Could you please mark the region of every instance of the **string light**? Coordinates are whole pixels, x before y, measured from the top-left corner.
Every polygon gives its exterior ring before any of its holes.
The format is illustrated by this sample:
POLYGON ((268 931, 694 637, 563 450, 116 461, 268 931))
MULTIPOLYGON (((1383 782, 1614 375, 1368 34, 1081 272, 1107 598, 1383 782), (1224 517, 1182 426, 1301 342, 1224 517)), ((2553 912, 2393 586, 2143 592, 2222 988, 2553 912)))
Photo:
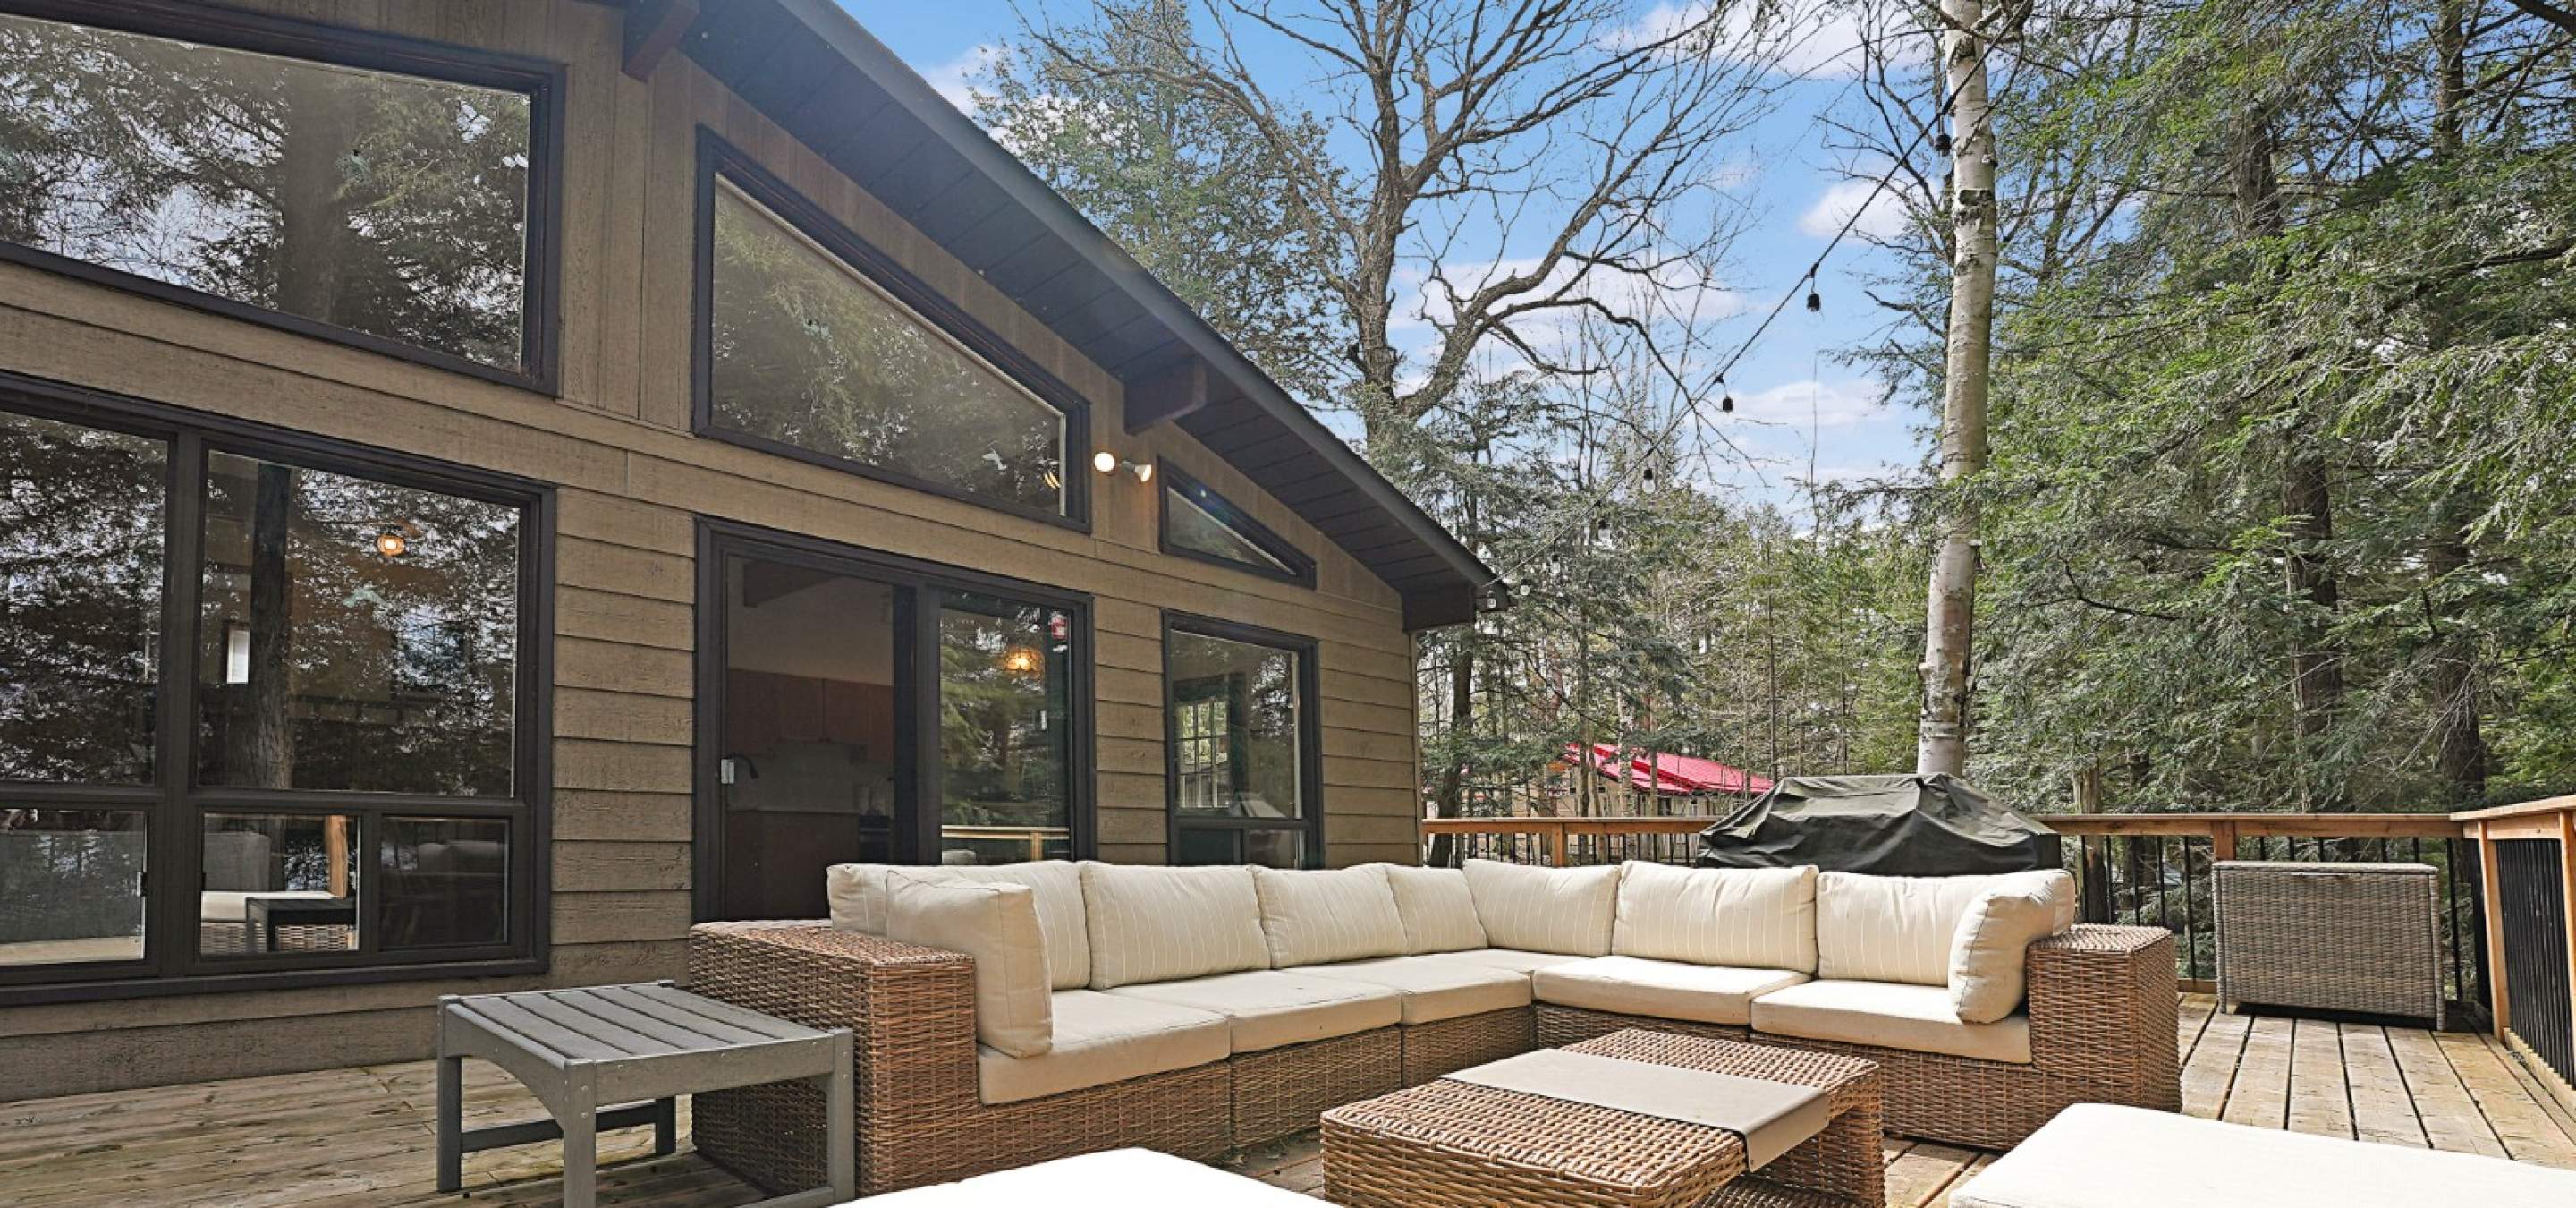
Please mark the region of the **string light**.
POLYGON ((1820 293, 1812 287, 1805 297, 1805 309, 1810 312, 1820 312, 1822 308, 1820 293))

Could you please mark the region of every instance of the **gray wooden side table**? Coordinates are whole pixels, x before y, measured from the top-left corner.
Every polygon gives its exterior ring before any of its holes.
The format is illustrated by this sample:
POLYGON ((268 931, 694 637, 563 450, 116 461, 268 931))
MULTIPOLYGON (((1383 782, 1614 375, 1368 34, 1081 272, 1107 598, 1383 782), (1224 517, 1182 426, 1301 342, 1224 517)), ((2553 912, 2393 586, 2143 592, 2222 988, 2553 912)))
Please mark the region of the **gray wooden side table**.
POLYGON ((757 1208, 817 1208, 856 1199, 852 1040, 849 1029, 815 1030, 682 991, 666 980, 659 983, 441 998, 437 1066, 439 1191, 461 1190, 464 1152, 562 1138, 564 1203, 567 1208, 595 1208, 597 1131, 650 1124, 656 1129, 655 1154, 674 1152, 677 1095, 793 1080, 817 1083, 825 1098, 824 1139, 829 1186, 763 1200, 757 1208), (465 1130, 461 1126, 463 1058, 488 1060, 519 1079, 546 1107, 553 1119, 465 1130))

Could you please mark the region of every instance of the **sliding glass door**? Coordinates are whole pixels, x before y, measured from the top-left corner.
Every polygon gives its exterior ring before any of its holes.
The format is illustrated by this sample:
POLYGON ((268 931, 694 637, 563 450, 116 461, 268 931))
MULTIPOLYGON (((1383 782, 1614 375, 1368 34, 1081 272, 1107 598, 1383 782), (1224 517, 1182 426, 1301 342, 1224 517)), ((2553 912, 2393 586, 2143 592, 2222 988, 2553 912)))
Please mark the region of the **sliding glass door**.
POLYGON ((711 523, 702 539, 698 846, 698 913, 705 918, 812 918, 825 916, 824 871, 835 863, 997 863, 1071 856, 1088 842, 1088 743, 1080 739, 1088 672, 1086 603, 1077 596, 862 551, 711 523))

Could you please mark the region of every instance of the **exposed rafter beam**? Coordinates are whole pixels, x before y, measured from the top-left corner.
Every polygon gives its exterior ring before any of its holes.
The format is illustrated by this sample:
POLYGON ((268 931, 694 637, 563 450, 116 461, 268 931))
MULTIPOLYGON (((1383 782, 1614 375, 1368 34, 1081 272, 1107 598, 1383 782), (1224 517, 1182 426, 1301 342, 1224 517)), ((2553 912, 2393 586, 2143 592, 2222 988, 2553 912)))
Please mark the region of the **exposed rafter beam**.
POLYGON ((624 54, 623 71, 637 80, 648 80, 657 66, 681 41, 700 13, 699 0, 635 0, 626 10, 623 27, 624 54))
POLYGON ((1201 409, 1210 401, 1208 365, 1199 358, 1191 357, 1181 362, 1125 383, 1125 428, 1130 434, 1139 433, 1153 426, 1201 409))

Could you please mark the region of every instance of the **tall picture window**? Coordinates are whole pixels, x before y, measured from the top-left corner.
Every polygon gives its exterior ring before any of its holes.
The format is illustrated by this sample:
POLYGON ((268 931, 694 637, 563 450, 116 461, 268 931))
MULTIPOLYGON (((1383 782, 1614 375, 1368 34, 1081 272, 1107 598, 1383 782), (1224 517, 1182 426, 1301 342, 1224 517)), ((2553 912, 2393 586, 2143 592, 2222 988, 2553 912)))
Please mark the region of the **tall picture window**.
POLYGON ((1207 618, 1167 616, 1165 634, 1167 754, 1173 864, 1255 864, 1285 868, 1320 867, 1323 853, 1314 642, 1310 639, 1207 618))
POLYGON ((262 18, 100 5, 99 20, 149 22, 150 28, 110 28, 0 12, 0 253, 142 293, 509 380, 544 380, 548 276, 538 243, 553 187, 547 174, 554 68, 262 18))
POLYGON ((1022 514, 1077 524, 1083 517, 1085 481, 1069 471, 1069 451, 1084 446, 1084 410, 1071 393, 988 330, 710 135, 704 135, 697 424, 701 433, 1022 514))
POLYGON ((195 417, 167 408, 52 397, 32 387, 0 397, 0 576, 8 591, 0 615, 0 1002, 281 980, 357 980, 426 959, 497 971, 532 969, 541 946, 541 681, 531 663, 541 625, 543 492, 532 485, 195 417))

